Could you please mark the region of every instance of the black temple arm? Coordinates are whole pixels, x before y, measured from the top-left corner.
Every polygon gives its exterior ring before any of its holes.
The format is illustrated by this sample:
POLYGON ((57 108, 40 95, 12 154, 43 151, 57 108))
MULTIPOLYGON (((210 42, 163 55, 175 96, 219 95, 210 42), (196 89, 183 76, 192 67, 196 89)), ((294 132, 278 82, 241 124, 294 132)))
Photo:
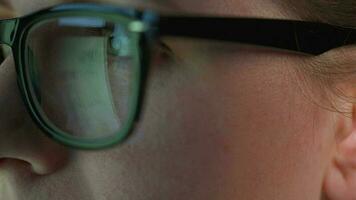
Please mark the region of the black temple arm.
POLYGON ((192 37, 243 43, 286 49, 316 55, 320 54, 334 48, 348 44, 352 44, 356 42, 356 35, 354 29, 341 27, 317 22, 309 22, 290 20, 268 19, 242 18, 205 17, 189 17, 167 16, 162 16, 159 22, 159 34, 162 36, 166 35, 175 36, 192 37))

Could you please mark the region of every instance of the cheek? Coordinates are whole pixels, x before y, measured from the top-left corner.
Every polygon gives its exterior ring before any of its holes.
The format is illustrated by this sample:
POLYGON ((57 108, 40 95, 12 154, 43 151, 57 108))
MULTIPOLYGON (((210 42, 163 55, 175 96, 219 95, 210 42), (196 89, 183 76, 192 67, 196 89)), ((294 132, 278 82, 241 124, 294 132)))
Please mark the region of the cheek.
MULTIPOLYGON (((168 199, 175 195, 183 199, 317 199, 321 185, 323 160, 322 153, 323 134, 328 135, 330 120, 325 113, 306 100, 283 63, 272 59, 249 59, 242 54, 235 62, 233 57, 216 60, 200 66, 181 65, 164 68, 154 67, 148 85, 147 96, 141 120, 134 132, 124 144, 100 156, 90 157, 92 163, 84 166, 94 166, 88 172, 103 170, 98 175, 108 177, 108 182, 118 181, 116 185, 112 185, 110 190, 127 194, 131 199, 138 198, 144 194, 156 199, 168 199), (316 194, 311 197, 305 194, 316 194), (105 166, 101 163, 110 163, 105 166)), ((99 180, 93 176, 93 180, 99 180)))
POLYGON ((219 180, 222 185, 238 187, 240 191, 248 191, 252 189, 270 192, 263 195, 274 195, 276 185, 287 193, 296 192, 301 188, 311 190, 314 194, 318 194, 318 187, 322 178, 323 153, 321 147, 323 140, 330 132, 330 128, 327 124, 331 122, 326 111, 322 110, 308 100, 298 87, 298 83, 291 72, 286 70, 286 66, 278 62, 271 62, 268 66, 263 62, 256 61, 232 62, 230 57, 229 62, 221 60, 203 69, 210 72, 186 74, 184 81, 174 88, 169 88, 175 93, 164 97, 169 103, 163 124, 158 129, 160 134, 166 134, 157 137, 174 138, 167 143, 171 145, 180 144, 174 151, 180 154, 178 158, 182 162, 189 160, 198 161, 193 163, 200 172, 194 175, 205 173, 204 179, 211 183, 214 180, 219 180))

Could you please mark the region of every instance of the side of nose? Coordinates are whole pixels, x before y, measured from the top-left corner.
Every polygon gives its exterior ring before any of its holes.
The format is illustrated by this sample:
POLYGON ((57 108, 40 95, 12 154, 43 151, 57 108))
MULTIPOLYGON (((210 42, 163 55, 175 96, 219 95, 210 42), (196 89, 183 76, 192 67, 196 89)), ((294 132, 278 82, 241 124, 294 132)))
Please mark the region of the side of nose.
POLYGON ((63 146, 53 141, 43 134, 39 128, 35 125, 26 109, 17 86, 16 74, 13 57, 10 54, 0 66, 0 171, 4 162, 11 160, 23 161, 23 165, 30 165, 33 173, 40 174, 48 174, 53 173, 66 165, 69 157, 69 151, 63 146))

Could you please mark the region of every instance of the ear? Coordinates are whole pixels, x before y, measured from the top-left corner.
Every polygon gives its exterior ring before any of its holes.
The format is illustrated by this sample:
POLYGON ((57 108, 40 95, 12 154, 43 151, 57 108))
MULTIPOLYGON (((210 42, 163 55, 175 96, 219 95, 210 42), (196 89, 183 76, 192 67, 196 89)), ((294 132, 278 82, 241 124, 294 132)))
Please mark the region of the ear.
POLYGON ((356 110, 354 105, 350 104, 350 109, 352 113, 351 118, 348 119, 344 118, 342 133, 335 133, 335 149, 332 156, 330 163, 325 175, 324 180, 323 191, 328 200, 356 200, 356 110))

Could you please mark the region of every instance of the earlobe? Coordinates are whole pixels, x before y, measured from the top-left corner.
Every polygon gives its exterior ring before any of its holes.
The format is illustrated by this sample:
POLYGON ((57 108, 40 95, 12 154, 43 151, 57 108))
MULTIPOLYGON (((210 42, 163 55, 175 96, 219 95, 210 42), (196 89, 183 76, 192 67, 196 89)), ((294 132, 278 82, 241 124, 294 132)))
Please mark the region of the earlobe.
POLYGON ((336 163, 332 163, 327 170, 324 181, 323 189, 328 199, 333 200, 342 199, 346 199, 345 196, 346 180, 344 175, 339 169, 336 163))
POLYGON ((356 200, 356 131, 354 128, 353 131, 342 141, 336 146, 336 151, 333 159, 331 162, 329 167, 326 172, 324 180, 324 192, 330 200, 356 200))

